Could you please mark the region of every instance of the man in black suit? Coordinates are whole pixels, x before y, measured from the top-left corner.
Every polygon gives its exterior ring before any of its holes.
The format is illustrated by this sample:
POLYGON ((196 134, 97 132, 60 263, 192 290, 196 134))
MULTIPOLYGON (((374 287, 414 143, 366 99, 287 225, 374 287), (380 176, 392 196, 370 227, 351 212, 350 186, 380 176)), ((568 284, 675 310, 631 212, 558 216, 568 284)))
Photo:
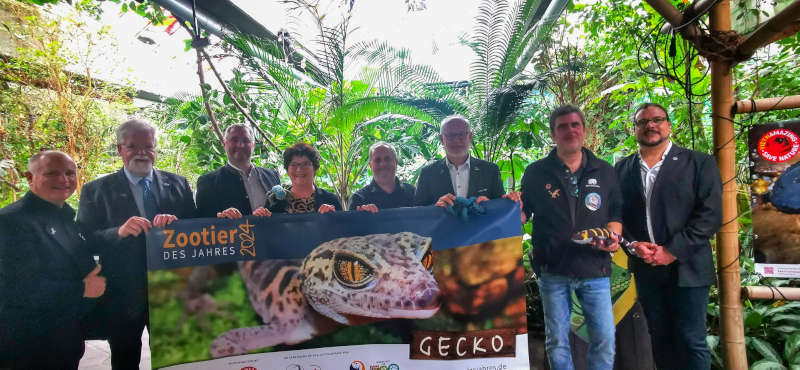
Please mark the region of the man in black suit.
POLYGON ((634 113, 635 132, 640 151, 618 162, 616 168, 624 201, 623 215, 624 235, 631 240, 639 240, 634 245, 639 258, 630 258, 630 270, 635 274, 638 297, 643 306, 650 330, 655 361, 659 369, 710 369, 710 354, 705 341, 706 329, 705 322, 710 285, 716 280, 709 240, 721 226, 721 179, 716 163, 711 156, 674 145, 669 139, 671 131, 669 117, 665 109, 657 104, 647 103, 641 105, 634 113))
POLYGON ((519 192, 505 194, 499 169, 496 164, 475 158, 469 155, 469 150, 472 138, 472 133, 467 119, 461 116, 456 115, 447 117, 442 121, 439 138, 445 150, 446 157, 432 162, 421 169, 417 183, 417 187, 415 195, 415 205, 420 206, 436 205, 441 207, 452 206, 456 196, 467 197, 476 197, 476 203, 495 198, 505 197, 515 201, 519 201, 519 192))
POLYGON ((148 322, 148 312, 145 239, 144 234, 152 227, 162 227, 179 218, 192 218, 196 212, 191 189, 186 179, 178 175, 152 168, 156 158, 156 128, 148 122, 140 120, 130 120, 120 125, 117 131, 117 148, 125 166, 115 173, 84 184, 81 195, 78 216, 78 222, 83 230, 109 242, 97 250, 107 278, 109 291, 100 301, 94 313, 94 328, 107 331, 111 352, 112 369, 138 369, 140 360, 142 331, 148 322))
POLYGON ((380 209, 406 207, 414 207, 414 196, 415 190, 414 186, 400 181, 396 176, 396 171, 398 163, 396 151, 392 145, 383 141, 379 141, 371 146, 369 150, 369 166, 373 174, 373 179, 370 184, 355 192, 350 201, 349 210, 360 210, 372 212, 376 212, 380 209))
POLYGON ((197 217, 217 217, 217 213, 221 212, 229 208, 234 208, 248 216, 257 208, 265 205, 267 191, 280 183, 278 175, 276 171, 259 167, 252 164, 251 159, 255 145, 253 132, 249 126, 242 124, 233 124, 226 129, 223 144, 228 159, 228 163, 212 172, 203 175, 198 179, 196 200, 198 210, 197 217))
POLYGON ((44 151, 31 157, 25 175, 31 188, 23 198, 0 210, 0 294, 3 298, 0 302, 0 369, 76 369, 84 352, 83 336, 80 320, 92 303, 88 298, 97 298, 105 292, 105 278, 98 276, 101 266, 95 264, 85 244, 85 240, 74 220, 74 210, 65 202, 76 190, 76 165, 67 154, 55 151, 44 151))

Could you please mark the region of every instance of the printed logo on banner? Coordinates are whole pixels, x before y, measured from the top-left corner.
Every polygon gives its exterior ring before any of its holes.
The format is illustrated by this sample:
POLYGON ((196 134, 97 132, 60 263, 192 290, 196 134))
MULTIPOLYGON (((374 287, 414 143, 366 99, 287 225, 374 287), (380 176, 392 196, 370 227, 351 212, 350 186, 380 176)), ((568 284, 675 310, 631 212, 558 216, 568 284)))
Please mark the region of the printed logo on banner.
POLYGON ((361 361, 352 361, 349 369, 352 370, 367 370, 366 365, 361 361))
POLYGON ((320 365, 319 365, 313 364, 315 365, 311 365, 307 368, 310 370, 320 370, 322 369, 320 365))
POLYGON ((399 365, 393 363, 389 365, 388 370, 400 370, 400 369, 399 365))
POLYGON ((800 138, 791 130, 783 128, 779 128, 768 132, 761 137, 758 143, 758 152, 761 157, 771 162, 784 162, 794 157, 800 150, 800 138))
POLYGON ((242 368, 240 369, 242 370, 259 370, 255 367, 250 366, 246 366, 242 368))
POLYGON ((203 227, 200 231, 186 232, 176 232, 176 230, 168 229, 163 230, 165 237, 162 246, 162 260, 190 259, 200 259, 223 256, 235 255, 238 248, 238 253, 243 256, 256 257, 255 238, 252 230, 254 225, 247 220, 241 224, 229 229, 216 229, 213 224, 209 228, 203 227))

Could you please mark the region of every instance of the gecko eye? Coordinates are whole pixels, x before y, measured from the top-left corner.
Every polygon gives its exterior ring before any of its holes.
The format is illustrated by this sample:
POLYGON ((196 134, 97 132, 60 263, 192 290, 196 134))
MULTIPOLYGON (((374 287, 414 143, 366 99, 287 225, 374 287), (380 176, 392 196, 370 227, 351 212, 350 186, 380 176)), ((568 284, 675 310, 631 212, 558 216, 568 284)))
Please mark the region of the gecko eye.
POLYGON ((348 287, 357 289, 366 287, 374 278, 375 272, 371 266, 360 258, 356 256, 348 254, 337 254, 334 258, 334 274, 337 280, 342 284, 348 287))
POLYGON ((433 254, 431 250, 428 250, 421 260, 422 265, 430 272, 432 272, 433 268, 433 254))

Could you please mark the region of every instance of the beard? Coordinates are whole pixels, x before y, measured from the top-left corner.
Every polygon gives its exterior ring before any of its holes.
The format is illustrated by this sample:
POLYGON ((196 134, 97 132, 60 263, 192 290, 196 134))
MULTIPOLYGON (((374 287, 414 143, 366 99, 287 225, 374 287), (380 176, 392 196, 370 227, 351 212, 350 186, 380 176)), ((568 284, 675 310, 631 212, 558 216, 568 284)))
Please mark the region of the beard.
POLYGON ((654 147, 659 145, 666 141, 668 138, 668 136, 664 136, 659 133, 659 138, 655 140, 648 140, 647 138, 648 133, 644 133, 646 134, 642 137, 638 137, 637 135, 637 142, 642 146, 650 147, 654 147))
POLYGON ((145 177, 150 174, 153 168, 153 162, 149 158, 141 157, 135 157, 128 162, 126 166, 127 170, 133 174, 141 177, 145 177))

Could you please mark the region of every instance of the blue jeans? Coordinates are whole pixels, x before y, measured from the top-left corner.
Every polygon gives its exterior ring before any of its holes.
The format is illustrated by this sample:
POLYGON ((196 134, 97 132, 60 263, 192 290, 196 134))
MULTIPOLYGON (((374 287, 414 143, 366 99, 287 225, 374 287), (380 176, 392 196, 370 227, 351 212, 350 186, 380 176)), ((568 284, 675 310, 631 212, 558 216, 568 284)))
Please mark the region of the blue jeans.
POLYGON ((574 291, 583 309, 589 336, 589 348, 587 359, 589 369, 606 370, 613 369, 615 350, 615 329, 610 292, 610 282, 608 277, 600 278, 579 279, 548 273, 542 273, 538 280, 542 301, 544 313, 546 337, 546 348, 550 368, 554 370, 573 370, 574 366, 572 360, 569 340, 572 293, 574 291))

